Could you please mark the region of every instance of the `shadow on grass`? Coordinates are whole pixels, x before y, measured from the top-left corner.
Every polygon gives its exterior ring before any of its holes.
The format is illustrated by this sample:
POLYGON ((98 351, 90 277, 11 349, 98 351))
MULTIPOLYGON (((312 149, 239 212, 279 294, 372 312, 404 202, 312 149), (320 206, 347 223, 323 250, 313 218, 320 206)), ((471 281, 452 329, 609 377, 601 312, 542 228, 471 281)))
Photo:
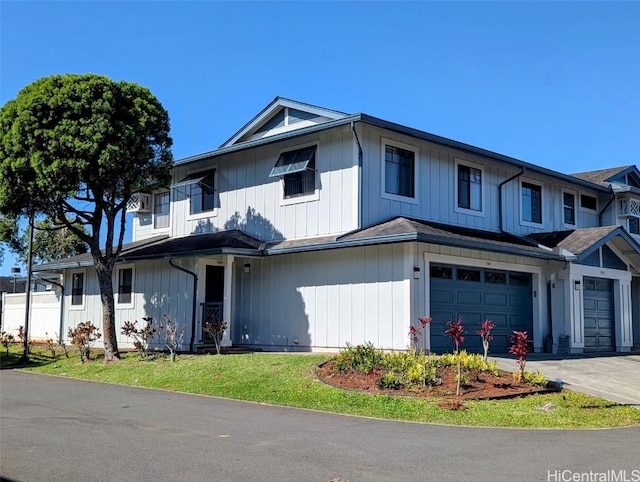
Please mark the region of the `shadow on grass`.
POLYGON ((22 359, 22 353, 14 353, 10 352, 7 356, 6 352, 0 355, 0 370, 4 370, 20 368, 44 366, 45 365, 56 362, 58 358, 41 353, 35 352, 30 353, 27 360, 22 359))

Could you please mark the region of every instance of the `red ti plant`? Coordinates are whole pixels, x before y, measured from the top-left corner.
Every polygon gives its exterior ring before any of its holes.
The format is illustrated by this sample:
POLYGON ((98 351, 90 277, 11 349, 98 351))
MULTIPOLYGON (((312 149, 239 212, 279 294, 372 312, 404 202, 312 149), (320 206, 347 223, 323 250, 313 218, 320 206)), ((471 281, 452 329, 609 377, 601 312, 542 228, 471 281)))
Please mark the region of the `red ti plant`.
POLYGON ((445 331, 445 334, 452 337, 455 345, 455 350, 457 357, 458 361, 457 366, 457 386, 456 395, 460 395, 461 371, 461 360, 459 354, 460 346, 464 340, 464 336, 465 331, 462 325, 462 318, 459 318, 457 322, 449 321, 447 322, 449 329, 445 331))
POLYGON ((519 377, 520 381, 524 381, 525 377, 524 378, 526 359, 529 350, 528 341, 528 335, 526 331, 514 331, 510 339, 511 345, 509 352, 517 357, 517 364, 519 368, 519 377))
POLYGON ((418 354, 418 343, 422 332, 425 328, 432 320, 432 318, 424 316, 419 318, 422 328, 412 325, 411 324, 409 333, 411 341, 412 348, 414 352, 414 356, 418 354))
POLYGON ((483 360, 486 361, 488 356, 490 342, 493 338, 491 331, 495 326, 492 321, 487 319, 481 323, 481 329, 476 332, 482 338, 483 350, 483 360))

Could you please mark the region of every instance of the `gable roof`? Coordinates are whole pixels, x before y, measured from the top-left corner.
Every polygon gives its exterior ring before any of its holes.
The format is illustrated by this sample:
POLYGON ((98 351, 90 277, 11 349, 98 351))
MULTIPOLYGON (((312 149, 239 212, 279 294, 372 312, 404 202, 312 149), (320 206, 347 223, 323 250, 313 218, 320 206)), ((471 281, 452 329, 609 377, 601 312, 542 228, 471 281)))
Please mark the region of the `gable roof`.
POLYGON ((603 186, 608 187, 610 184, 612 179, 621 175, 624 175, 632 171, 640 176, 640 173, 635 166, 631 165, 623 166, 584 172, 571 174, 572 176, 603 186))
POLYGON ((300 121, 294 124, 275 127, 264 133, 263 137, 298 129, 321 123, 346 117, 346 113, 336 111, 280 97, 277 97, 239 130, 220 146, 220 148, 228 147, 237 143, 243 140, 250 140, 251 136, 257 134, 258 130, 281 112, 285 108, 308 114, 307 118, 307 122, 300 121))

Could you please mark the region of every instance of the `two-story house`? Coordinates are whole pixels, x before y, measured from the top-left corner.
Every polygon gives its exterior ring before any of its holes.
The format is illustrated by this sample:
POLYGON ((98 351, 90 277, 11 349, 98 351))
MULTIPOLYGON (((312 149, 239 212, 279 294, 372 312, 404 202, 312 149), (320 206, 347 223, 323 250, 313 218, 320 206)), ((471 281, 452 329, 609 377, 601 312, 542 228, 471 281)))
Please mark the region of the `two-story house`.
MULTIPOLYGON (((434 318, 420 342, 433 351, 450 350, 451 343, 444 334, 447 321, 462 318, 468 334, 465 348, 478 351, 482 345, 475 333, 485 318, 496 324, 492 352, 506 352, 512 330, 527 330, 537 352, 557 346, 575 353, 591 351, 629 351, 640 339, 640 247, 636 240, 640 215, 640 173, 635 166, 569 175, 363 114, 346 114, 278 97, 216 150, 176 161, 170 190, 135 194, 128 207, 134 214, 132 243, 126 246, 114 274, 117 330, 122 322, 149 316, 159 319, 166 313, 187 329, 183 349, 193 351, 207 342, 201 327, 207 319, 220 318, 229 322, 223 343, 274 350, 333 351, 348 344, 372 343, 381 348, 403 350, 409 345, 409 329, 422 315, 434 318)), ((66 328, 81 321, 102 319, 98 285, 88 254, 41 267, 64 273, 63 322, 66 328)), ((132 341, 120 336, 121 345, 132 341)))

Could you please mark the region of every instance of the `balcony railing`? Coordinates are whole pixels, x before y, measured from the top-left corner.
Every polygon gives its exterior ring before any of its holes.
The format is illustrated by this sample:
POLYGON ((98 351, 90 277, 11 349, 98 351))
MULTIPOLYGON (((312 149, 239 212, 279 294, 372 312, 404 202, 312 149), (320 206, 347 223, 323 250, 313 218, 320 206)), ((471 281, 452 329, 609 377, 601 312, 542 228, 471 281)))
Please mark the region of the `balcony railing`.
POLYGON ((224 320, 223 315, 223 302, 210 302, 208 303, 201 303, 201 341, 205 343, 209 342, 213 343, 213 339, 204 331, 204 325, 206 321, 215 322, 219 322, 224 320))
POLYGON ((631 216, 636 217, 640 217, 640 199, 630 198, 628 199, 618 200, 619 204, 618 208, 619 216, 623 216, 627 217, 631 216))

